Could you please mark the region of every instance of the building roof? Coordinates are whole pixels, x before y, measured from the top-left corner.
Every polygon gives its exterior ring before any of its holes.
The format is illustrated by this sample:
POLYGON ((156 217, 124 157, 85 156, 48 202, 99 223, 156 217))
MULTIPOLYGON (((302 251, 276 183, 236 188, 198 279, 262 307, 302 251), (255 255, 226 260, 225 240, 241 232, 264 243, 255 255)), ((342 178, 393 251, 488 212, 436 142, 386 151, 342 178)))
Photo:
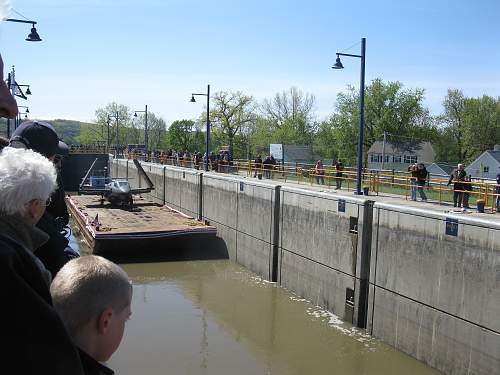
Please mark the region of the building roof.
POLYGON ((421 155, 430 152, 434 153, 433 147, 430 142, 426 141, 418 142, 401 142, 395 143, 388 141, 385 142, 385 151, 384 148, 384 141, 375 141, 372 145, 368 151, 368 153, 377 153, 381 154, 383 151, 387 154, 400 154, 411 153, 417 155, 421 155))
POLYGON ((487 150, 486 152, 490 155, 497 161, 500 163, 500 151, 496 150, 487 150))
POLYGON ((443 173, 448 175, 456 168, 457 164, 441 163, 433 163, 428 167, 427 168, 428 170, 432 168, 431 167, 435 166, 443 171, 443 173))

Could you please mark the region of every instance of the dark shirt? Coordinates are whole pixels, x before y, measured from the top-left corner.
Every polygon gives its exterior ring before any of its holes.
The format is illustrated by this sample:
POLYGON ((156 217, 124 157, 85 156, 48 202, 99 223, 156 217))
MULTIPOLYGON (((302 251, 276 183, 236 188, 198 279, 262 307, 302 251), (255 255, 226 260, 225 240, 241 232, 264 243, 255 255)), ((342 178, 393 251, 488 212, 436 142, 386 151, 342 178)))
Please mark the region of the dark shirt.
POLYGON ((337 162, 335 165, 336 171, 336 176, 338 177, 342 177, 343 165, 341 162, 337 162))
POLYGON ((65 192, 62 183, 61 173, 58 173, 57 180, 58 188, 51 196, 51 202, 49 206, 47 206, 46 211, 51 214, 52 217, 55 218, 61 217, 63 221, 64 225, 67 225, 69 221, 69 215, 66 204, 65 199, 65 192))
POLYGON ((35 251, 35 255, 41 260, 44 265, 51 273, 53 278, 66 262, 70 261, 65 252, 65 250, 68 245, 69 241, 61 232, 53 217, 46 211, 37 224, 37 227, 50 236, 49 240, 35 251))
POLYGON ((255 160, 254 165, 255 163, 255 168, 259 168, 258 169, 262 168, 262 161, 261 157, 257 157, 255 160))
POLYGON ((425 167, 421 168, 422 169, 417 168, 416 175, 419 185, 425 185, 425 184, 427 177, 428 172, 427 171, 425 167))
POLYGON ((449 180, 448 185, 452 183, 453 181, 454 185, 454 190, 463 190, 463 181, 464 181, 466 176, 467 176, 466 172, 463 168, 462 170, 455 169, 452 173, 449 180))
POLYGON ((113 375, 114 371, 102 364, 97 361, 89 355, 86 352, 79 348, 79 353, 81 361, 84 371, 85 375, 113 375))

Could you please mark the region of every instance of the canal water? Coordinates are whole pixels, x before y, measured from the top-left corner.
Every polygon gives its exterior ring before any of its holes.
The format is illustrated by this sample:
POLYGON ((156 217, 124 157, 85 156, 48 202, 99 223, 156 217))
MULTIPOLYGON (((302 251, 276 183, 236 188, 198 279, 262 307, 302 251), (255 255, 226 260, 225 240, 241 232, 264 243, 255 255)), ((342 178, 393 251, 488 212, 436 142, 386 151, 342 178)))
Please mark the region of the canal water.
POLYGON ((314 374, 434 374, 438 373, 406 355, 370 337, 359 330, 341 321, 336 317, 287 291, 254 275, 242 267, 228 260, 127 264, 123 266, 133 282, 133 315, 127 326, 122 344, 108 364, 121 375, 144 374, 314 374))
MULTIPOLYGON (((121 346, 107 364, 120 375, 198 374, 202 375, 251 374, 343 374, 347 375, 434 374, 439 373, 414 359, 382 343, 339 319, 334 315, 274 284, 266 281, 229 260, 184 261, 121 264, 133 282, 132 318, 127 322, 126 330, 121 346)), ((78 247, 74 238, 71 246, 78 247)))

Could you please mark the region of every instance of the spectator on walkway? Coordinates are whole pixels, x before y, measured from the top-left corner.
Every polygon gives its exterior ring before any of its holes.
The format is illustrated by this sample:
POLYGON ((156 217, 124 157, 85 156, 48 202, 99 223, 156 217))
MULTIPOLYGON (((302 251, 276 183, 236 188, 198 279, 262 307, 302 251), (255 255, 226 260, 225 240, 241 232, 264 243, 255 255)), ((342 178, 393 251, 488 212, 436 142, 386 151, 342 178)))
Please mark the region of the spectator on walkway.
POLYGON ((464 178, 463 189, 464 190, 463 197, 463 208, 470 208, 469 205, 469 201, 470 193, 472 190, 471 176, 467 176, 464 178))
POLYGON ((321 159, 319 160, 318 160, 315 166, 315 172, 316 180, 317 184, 320 184, 324 185, 324 178, 325 170, 321 159))
POLYGON ((52 163, 39 153, 29 150, 6 147, 0 155, 0 298, 5 305, 0 310, 1 333, 3 342, 7 343, 2 350, 2 356, 6 359, 2 364, 2 373, 11 374, 83 374, 78 353, 66 331, 63 323, 53 308, 49 290, 51 277, 50 273, 33 253, 38 247, 49 239, 48 235, 34 226, 42 216, 51 194, 56 188, 56 172, 52 163))
POLYGON ((453 191, 454 189, 453 197, 454 207, 461 207, 463 202, 463 193, 464 187, 463 182, 466 176, 466 172, 463 164, 458 164, 456 169, 452 173, 448 182, 448 187, 453 181, 453 191))
POLYGON ((273 167, 271 159, 271 156, 267 156, 265 160, 263 162, 264 176, 266 179, 270 179, 271 177, 271 170, 273 167))
MULTIPOLYGON (((423 202, 428 201, 425 193, 424 190, 428 174, 428 173, 423 163, 419 163, 417 166, 416 176, 417 178, 417 185, 419 194, 423 202)), ((416 197, 415 195, 415 199, 416 201, 416 197)))
POLYGON ((336 186, 335 190, 341 189, 342 184, 343 170, 344 168, 342 163, 340 159, 339 158, 335 164, 333 165, 335 165, 336 175, 335 173, 336 186))
POLYGON ((408 171, 410 172, 410 180, 411 196, 411 200, 416 202, 417 198, 416 196, 417 192, 417 183, 418 169, 416 164, 413 164, 408 167, 408 171))
POLYGON ((117 265, 102 257, 90 255, 75 259, 66 264, 57 275, 52 284, 50 290, 55 307, 62 319, 72 340, 79 349, 80 357, 86 374, 111 374, 112 370, 100 363, 107 361, 119 346, 123 336, 125 325, 131 314, 132 287, 126 273, 117 265))
POLYGON ((273 155, 274 154, 270 154, 270 162, 271 166, 270 171, 270 178, 273 179, 273 176, 274 172, 273 172, 276 168, 277 162, 273 155))
POLYGON ((495 191, 497 195, 496 200, 496 204, 497 212, 500 212, 500 173, 498 173, 496 177, 496 186, 495 191))
POLYGON ((217 169, 216 162, 216 154, 215 156, 214 152, 210 152, 210 158, 209 156, 210 166, 210 170, 212 170, 212 171, 217 169))
POLYGON ((259 179, 262 179, 262 163, 263 163, 262 159, 260 155, 258 155, 255 160, 254 163, 254 178, 258 176, 259 179))

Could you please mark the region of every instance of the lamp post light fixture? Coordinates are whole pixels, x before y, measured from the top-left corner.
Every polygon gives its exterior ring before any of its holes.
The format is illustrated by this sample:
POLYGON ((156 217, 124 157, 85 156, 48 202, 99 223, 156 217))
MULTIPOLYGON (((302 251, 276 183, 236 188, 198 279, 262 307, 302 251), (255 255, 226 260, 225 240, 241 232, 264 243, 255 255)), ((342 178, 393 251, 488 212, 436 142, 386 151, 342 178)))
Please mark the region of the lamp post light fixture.
POLYGON ((119 141, 118 136, 119 138, 119 129, 118 125, 119 119, 119 113, 117 110, 113 116, 108 115, 107 120, 107 151, 109 154, 110 142, 111 144, 110 131, 110 123, 112 118, 114 118, 116 122, 115 121, 116 127, 116 135, 115 154, 115 158, 117 158, 118 154, 118 149, 119 141))
POLYGON ((343 69, 344 67, 340 59, 340 56, 355 57, 361 59, 360 86, 360 112, 359 116, 358 139, 357 162, 357 183, 356 190, 355 194, 360 195, 362 194, 361 186, 362 182, 362 170, 363 148, 364 115, 364 103, 365 81, 365 60, 366 42, 366 38, 361 38, 361 54, 357 55, 341 53, 336 53, 337 56, 335 64, 332 67, 332 69, 343 69))
MULTIPOLYGON (((31 95, 30 85, 22 85, 17 83, 15 79, 15 67, 13 66, 7 77, 6 84, 13 97, 19 97, 26 100, 27 99, 26 95, 31 95), (24 94, 20 87, 28 87, 24 94)), ((11 137, 11 126, 10 119, 7 119, 7 137, 11 137)), ((18 122, 17 118, 14 118, 13 125, 14 130, 18 127, 18 122)), ((18 106, 21 107, 23 106, 18 106)))
POLYGON ((134 117, 137 117, 137 113, 144 113, 145 115, 144 134, 144 139, 146 154, 147 156, 148 150, 148 108, 146 104, 145 106, 145 110, 143 111, 137 110, 139 111, 134 111, 134 117))
POLYGON ((18 105, 18 114, 16 120, 17 121, 16 128, 19 126, 22 120, 22 119, 21 115, 25 114, 24 119, 27 119, 30 112, 28 107, 26 106, 22 106, 18 105), (19 108, 24 108, 24 112, 19 111, 19 108))
POLYGON ((32 95, 31 91, 30 90, 30 85, 22 84, 17 84, 17 86, 22 87, 27 87, 26 91, 23 93, 26 95, 32 95))
POLYGON ((206 139, 205 156, 206 154, 205 161, 205 171, 208 171, 209 157, 210 145, 209 147, 210 141, 210 125, 209 114, 210 92, 210 85, 207 85, 207 92, 206 94, 198 93, 192 93, 192 96, 190 102, 194 103, 195 101, 196 103, 195 96, 206 96, 207 98, 207 108, 206 129, 206 139))
POLYGON ((26 20, 17 19, 13 19, 9 18, 4 20, 10 22, 22 23, 31 24, 32 26, 31 31, 25 40, 28 41, 33 42, 37 42, 42 41, 37 31, 35 26, 37 23, 36 21, 26 20))

